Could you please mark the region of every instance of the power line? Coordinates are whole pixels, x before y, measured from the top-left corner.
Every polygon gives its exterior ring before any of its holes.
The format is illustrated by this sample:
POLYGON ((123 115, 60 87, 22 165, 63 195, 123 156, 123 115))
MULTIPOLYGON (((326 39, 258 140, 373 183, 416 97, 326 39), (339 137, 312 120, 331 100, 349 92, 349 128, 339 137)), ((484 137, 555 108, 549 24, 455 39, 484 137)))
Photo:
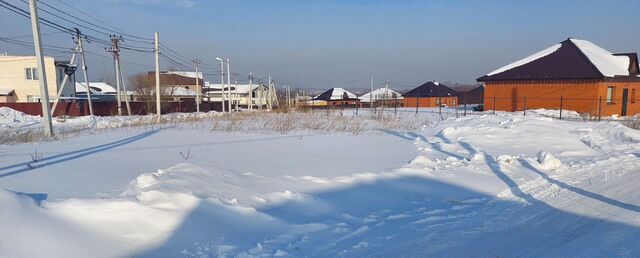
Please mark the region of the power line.
MULTIPOLYGON (((99 28, 104 31, 120 34, 129 37, 148 40, 147 41, 133 40, 130 41, 135 41, 141 43, 153 44, 153 39, 140 37, 125 33, 119 30, 115 30, 104 27, 88 21, 80 18, 69 13, 65 11, 55 7, 43 1, 42 4, 48 7, 65 15, 67 15, 76 19, 83 22, 93 26, 99 28)), ((71 21, 68 21, 91 30, 108 35, 109 33, 102 32, 79 24, 71 21)), ((53 14, 45 10, 42 10, 61 19, 65 19, 53 14)), ((26 0, 21 0, 21 1, 26 3, 26 0)), ((74 7, 74 9, 79 11, 80 10, 74 7)))

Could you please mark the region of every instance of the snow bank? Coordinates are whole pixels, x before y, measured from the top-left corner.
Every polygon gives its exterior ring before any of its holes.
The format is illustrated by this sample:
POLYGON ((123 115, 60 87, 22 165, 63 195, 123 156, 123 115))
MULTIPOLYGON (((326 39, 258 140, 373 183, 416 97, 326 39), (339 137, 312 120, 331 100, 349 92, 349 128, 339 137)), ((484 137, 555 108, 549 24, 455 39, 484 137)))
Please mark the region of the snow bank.
POLYGON ((540 164, 540 167, 543 169, 550 170, 554 170, 558 168, 562 165, 562 162, 551 154, 547 152, 543 151, 542 151, 538 153, 538 157, 537 159, 540 164))
POLYGON ((7 107, 0 107, 0 129, 5 128, 16 128, 28 126, 33 124, 39 122, 39 118, 24 113, 7 107))

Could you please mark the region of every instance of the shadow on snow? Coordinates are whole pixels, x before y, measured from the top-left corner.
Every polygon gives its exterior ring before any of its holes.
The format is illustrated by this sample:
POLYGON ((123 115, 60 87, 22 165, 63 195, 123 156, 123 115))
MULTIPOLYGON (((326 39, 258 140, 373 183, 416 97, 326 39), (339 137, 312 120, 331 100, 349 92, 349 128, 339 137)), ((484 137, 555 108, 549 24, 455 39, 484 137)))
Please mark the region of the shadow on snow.
POLYGON ((35 161, 31 161, 0 167, 0 179, 5 177, 38 169, 44 167, 76 159, 97 153, 121 146, 146 138, 157 133, 160 129, 153 130, 112 142, 68 152, 50 156, 39 159, 35 161))
MULTIPOLYGON (((135 257, 190 257, 180 252, 185 249, 195 254, 194 243, 205 243, 209 249, 201 249, 213 256, 224 246, 235 254, 255 248, 259 242, 262 249, 254 252, 273 256, 279 248, 296 257, 376 256, 445 257, 457 256, 494 257, 528 256, 533 257, 555 253, 574 256, 576 251, 583 251, 582 255, 595 256, 614 256, 640 253, 635 241, 640 235, 640 227, 583 216, 562 211, 527 196, 528 205, 501 199, 458 186, 418 176, 409 176, 355 184, 345 188, 305 194, 284 203, 259 208, 256 212, 238 212, 237 208, 218 204, 205 200, 186 217, 181 224, 163 244, 156 248, 139 253, 135 257)), ((508 176, 501 175, 501 179, 509 181, 508 176)), ((519 191, 516 195, 527 195, 519 191)))

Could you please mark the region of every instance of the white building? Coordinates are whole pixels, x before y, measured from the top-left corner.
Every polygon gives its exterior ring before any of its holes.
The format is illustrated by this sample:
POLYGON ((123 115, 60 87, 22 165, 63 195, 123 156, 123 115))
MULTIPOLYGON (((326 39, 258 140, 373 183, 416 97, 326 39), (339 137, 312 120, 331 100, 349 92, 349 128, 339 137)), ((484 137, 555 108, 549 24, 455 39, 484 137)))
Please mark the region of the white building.
MULTIPOLYGON (((38 74, 35 56, 12 56, 0 55, 0 92, 5 93, 0 100, 8 102, 39 102, 41 97, 38 74)), ((46 72, 48 88, 48 93, 51 101, 59 97, 57 93, 62 86, 63 89, 60 97, 64 97, 71 98, 75 96, 75 90, 73 85, 69 79, 65 85, 61 85, 68 62, 66 61, 56 61, 53 57, 45 56, 44 60, 46 72)))
MULTIPOLYGON (((241 107, 248 107, 251 99, 253 100, 252 105, 253 107, 264 106, 268 106, 270 100, 272 104, 275 102, 277 97, 273 93, 271 98, 267 87, 259 84, 254 84, 251 86, 248 84, 240 84, 238 85, 225 85, 224 92, 226 101, 229 101, 229 91, 231 92, 230 96, 232 105, 238 105, 241 107)), ((209 102, 222 102, 222 84, 214 84, 206 83, 203 92, 209 102)))

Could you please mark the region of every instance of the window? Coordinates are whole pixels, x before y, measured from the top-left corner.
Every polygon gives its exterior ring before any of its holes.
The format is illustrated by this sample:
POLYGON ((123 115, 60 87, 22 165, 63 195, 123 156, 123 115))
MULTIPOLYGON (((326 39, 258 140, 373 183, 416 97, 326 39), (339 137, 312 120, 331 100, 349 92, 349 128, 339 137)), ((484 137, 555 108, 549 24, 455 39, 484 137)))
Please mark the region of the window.
POLYGON ((38 80, 37 69, 38 68, 25 68, 26 81, 27 80, 38 80))
POLYGON ((607 93, 606 100, 607 103, 613 103, 614 86, 613 88, 613 86, 609 86, 607 89, 607 93))
POLYGON ((635 103, 636 99, 636 89, 631 89, 631 103, 635 103))
POLYGON ((436 105, 439 105, 440 104, 440 100, 438 97, 435 102, 436 102, 436 105))

